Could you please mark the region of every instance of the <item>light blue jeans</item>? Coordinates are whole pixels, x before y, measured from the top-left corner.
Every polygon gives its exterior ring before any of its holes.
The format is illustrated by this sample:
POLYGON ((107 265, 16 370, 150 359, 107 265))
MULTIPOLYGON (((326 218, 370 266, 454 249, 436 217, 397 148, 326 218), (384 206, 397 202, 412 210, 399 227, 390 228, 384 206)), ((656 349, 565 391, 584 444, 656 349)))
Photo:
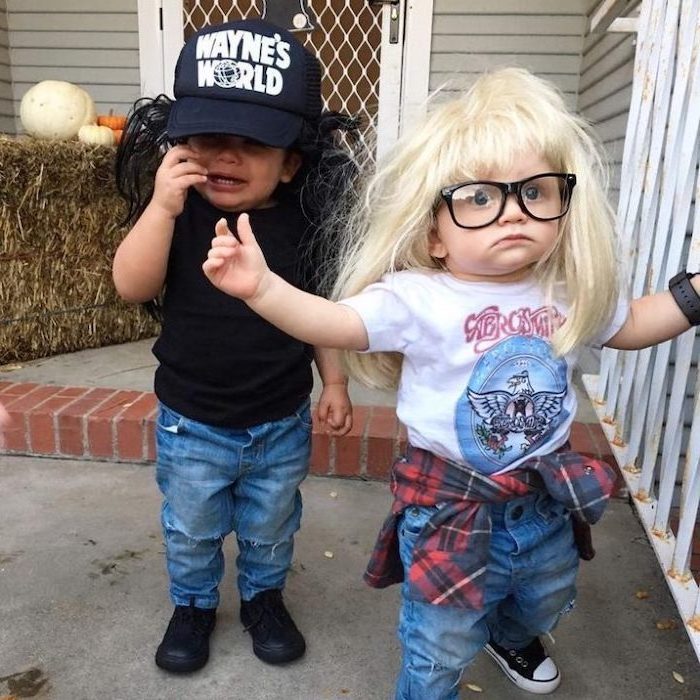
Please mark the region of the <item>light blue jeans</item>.
POLYGON ((165 540, 171 599, 175 605, 189 605, 192 597, 199 608, 216 608, 219 602, 219 584, 224 573, 223 540, 232 531, 236 532, 239 550, 237 561, 239 591, 242 600, 249 600, 264 589, 283 588, 293 555, 293 537, 300 526, 302 503, 298 487, 308 473, 311 428, 310 405, 308 399, 295 413, 283 419, 242 429, 212 427, 186 418, 161 404, 156 430, 157 452, 156 480, 164 498, 161 517, 165 540))
MULTIPOLYGON (((563 507, 544 494, 532 494, 492 506, 492 533, 487 570, 483 610, 470 610, 409 600, 406 594, 407 586, 403 584, 398 635, 402 646, 403 658, 395 696, 397 700, 456 700, 459 694, 458 687, 462 673, 491 637, 496 643, 509 648, 523 648, 534 638, 553 629, 562 613, 572 609, 576 594, 575 581, 578 568, 578 553, 574 543, 570 517, 563 507)), ((417 535, 437 509, 424 507, 408 507, 399 522, 400 553, 405 571, 409 568, 417 535)))

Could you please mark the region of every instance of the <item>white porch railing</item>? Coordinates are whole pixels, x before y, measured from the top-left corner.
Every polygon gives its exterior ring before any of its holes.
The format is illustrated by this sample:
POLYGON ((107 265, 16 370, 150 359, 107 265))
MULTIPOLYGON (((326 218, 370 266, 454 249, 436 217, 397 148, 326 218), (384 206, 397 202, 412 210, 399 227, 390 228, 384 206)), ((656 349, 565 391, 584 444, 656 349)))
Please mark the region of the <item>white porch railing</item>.
MULTIPOLYGON (((623 156, 618 215, 623 247, 632 268, 631 289, 633 297, 664 289, 669 279, 682 268, 700 271, 700 184, 698 177, 700 114, 700 0, 644 0, 640 15, 632 97, 623 156)), ((639 352, 602 351, 600 375, 583 377, 615 455, 695 650, 700 660, 700 600, 698 584, 690 570, 693 534, 700 500, 700 382, 688 387, 696 332, 690 331, 673 341, 639 352), (675 537, 669 525, 676 485, 680 481, 680 519, 675 537)))

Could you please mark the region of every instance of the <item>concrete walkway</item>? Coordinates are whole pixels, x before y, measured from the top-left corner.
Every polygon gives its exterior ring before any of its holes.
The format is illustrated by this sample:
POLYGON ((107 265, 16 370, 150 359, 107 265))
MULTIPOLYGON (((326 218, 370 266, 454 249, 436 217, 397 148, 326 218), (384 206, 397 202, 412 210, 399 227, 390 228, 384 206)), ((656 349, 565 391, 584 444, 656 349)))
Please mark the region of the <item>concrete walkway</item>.
MULTIPOLYGON (((158 517, 159 499, 151 466, 0 456, 0 698, 50 698, 56 700, 168 700, 181 698, 247 700, 383 700, 391 697, 400 656, 394 634, 399 589, 371 590, 360 578, 379 526, 390 504, 386 483, 311 477, 304 484, 305 514, 285 597, 309 643, 305 659, 284 668, 266 666, 255 658, 238 619, 234 577, 235 543, 226 542, 228 568, 210 662, 203 671, 188 677, 171 677, 155 667, 152 656, 171 613, 158 517)), ((553 652, 562 670, 563 681, 555 696, 562 699, 700 698, 700 669, 646 537, 626 501, 615 500, 594 532, 598 555, 580 569, 578 609, 555 629, 553 652)), ((10 381, 52 381, 73 385, 98 380, 103 385, 136 388, 153 367, 131 372, 118 356, 127 346, 91 352, 92 361, 69 355, 2 373, 10 381), (116 384, 131 374, 128 384, 116 384), (48 372, 44 379, 31 372, 48 372)), ((461 698, 526 698, 482 655, 465 676, 461 698)))

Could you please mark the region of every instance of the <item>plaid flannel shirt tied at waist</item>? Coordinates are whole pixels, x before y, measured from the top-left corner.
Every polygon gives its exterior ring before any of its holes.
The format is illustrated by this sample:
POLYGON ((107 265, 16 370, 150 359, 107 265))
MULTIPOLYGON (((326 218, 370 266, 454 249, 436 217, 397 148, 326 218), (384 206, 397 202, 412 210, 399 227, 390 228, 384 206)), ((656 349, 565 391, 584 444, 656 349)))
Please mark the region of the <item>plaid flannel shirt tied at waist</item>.
POLYGON ((484 505, 510 500, 536 490, 545 491, 571 511, 573 517, 587 523, 595 523, 602 515, 615 482, 615 472, 606 463, 569 451, 569 444, 547 456, 533 457, 511 472, 487 476, 470 467, 442 459, 427 451, 410 446, 406 457, 393 465, 391 487, 394 498, 391 512, 382 527, 364 577, 369 586, 380 588, 404 581, 404 572, 399 555, 397 525, 400 514, 409 506, 441 506, 428 522, 416 541, 408 577, 409 597, 419 601, 476 609, 483 606, 483 591, 491 532, 490 508, 484 505))

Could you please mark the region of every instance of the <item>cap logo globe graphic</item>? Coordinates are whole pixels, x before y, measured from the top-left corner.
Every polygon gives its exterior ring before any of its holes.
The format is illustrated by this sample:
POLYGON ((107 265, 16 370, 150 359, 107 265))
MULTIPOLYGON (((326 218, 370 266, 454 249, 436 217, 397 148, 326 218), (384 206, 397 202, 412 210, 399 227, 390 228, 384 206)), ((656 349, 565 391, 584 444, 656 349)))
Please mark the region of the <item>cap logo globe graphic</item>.
POLYGON ((242 72, 237 62, 229 59, 220 60, 214 67, 213 72, 213 80, 216 85, 223 88, 229 88, 236 87, 241 78, 242 72))

